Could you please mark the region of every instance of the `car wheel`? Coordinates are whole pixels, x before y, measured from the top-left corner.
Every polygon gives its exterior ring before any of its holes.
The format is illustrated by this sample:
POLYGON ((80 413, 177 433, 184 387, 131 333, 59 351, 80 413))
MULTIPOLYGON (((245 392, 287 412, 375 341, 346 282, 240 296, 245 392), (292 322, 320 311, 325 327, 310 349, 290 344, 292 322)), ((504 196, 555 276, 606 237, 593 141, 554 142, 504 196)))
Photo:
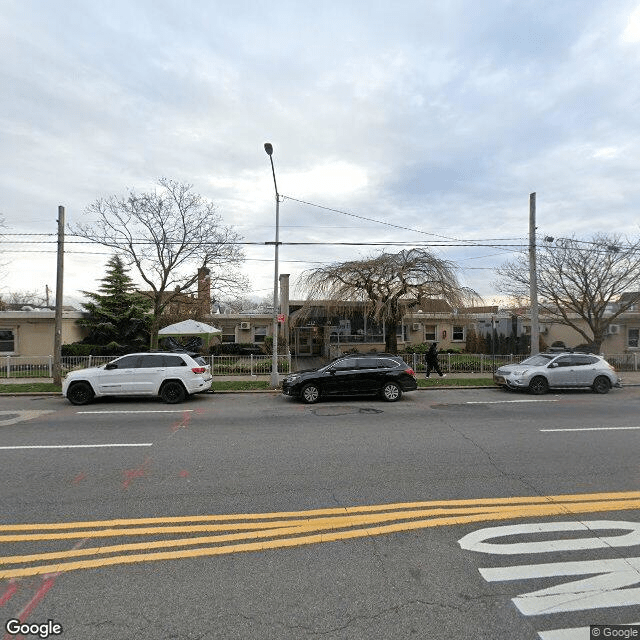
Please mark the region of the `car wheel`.
POLYGON ((165 403, 172 404, 176 404, 185 400, 186 392, 182 384, 176 381, 169 381, 164 384, 160 392, 160 396, 165 403))
POLYGON ((311 404, 316 403, 320 397, 320 391, 319 387, 313 384, 307 384, 302 388, 300 396, 304 403, 311 404))
POLYGON ((74 405, 85 405, 92 401, 94 397, 94 393, 90 384, 85 382, 78 382, 72 385, 71 385, 67 392, 67 399, 74 405))
POLYGON ((593 383, 592 388, 595 393, 604 394, 608 393, 611 387, 611 383, 609 379, 605 376, 598 376, 593 383))
POLYGON ((529 390, 532 394, 537 395, 542 395, 547 393, 549 388, 547 382, 545 378, 541 376, 535 376, 529 384, 529 390))
POLYGON ((401 390, 397 383, 393 382, 388 382, 383 386, 382 391, 382 396, 385 401, 389 402, 393 402, 399 400, 402 394, 401 390))

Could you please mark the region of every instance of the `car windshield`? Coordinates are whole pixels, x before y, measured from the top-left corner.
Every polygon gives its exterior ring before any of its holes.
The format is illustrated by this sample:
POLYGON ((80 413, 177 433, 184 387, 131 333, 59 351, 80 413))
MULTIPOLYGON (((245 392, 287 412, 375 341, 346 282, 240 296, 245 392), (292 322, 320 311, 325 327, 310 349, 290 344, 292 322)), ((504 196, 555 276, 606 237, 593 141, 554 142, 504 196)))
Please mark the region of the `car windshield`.
POLYGON ((543 366, 549 363, 555 356, 553 355, 538 354, 526 359, 520 363, 524 365, 539 366, 543 366))

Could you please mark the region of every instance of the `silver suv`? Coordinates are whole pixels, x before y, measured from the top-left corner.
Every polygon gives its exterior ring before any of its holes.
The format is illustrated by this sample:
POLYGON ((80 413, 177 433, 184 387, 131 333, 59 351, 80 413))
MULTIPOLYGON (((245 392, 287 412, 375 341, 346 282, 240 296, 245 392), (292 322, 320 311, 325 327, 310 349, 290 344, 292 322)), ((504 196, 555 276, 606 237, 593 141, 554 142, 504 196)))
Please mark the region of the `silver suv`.
POLYGON ((210 368, 202 358, 195 358, 185 353, 141 353, 125 355, 97 368, 89 368, 70 372, 63 381, 62 395, 75 405, 83 405, 92 401, 94 397, 109 396, 128 396, 159 395, 165 402, 173 404, 181 402, 191 394, 208 391, 212 383, 210 368))
POLYGON ((553 388, 590 388, 597 393, 607 393, 612 386, 621 387, 621 381, 614 368, 600 356, 591 354, 571 353, 540 353, 525 360, 519 364, 507 365, 499 368, 494 375, 494 381, 497 385, 510 389, 525 389, 534 394, 540 395, 553 388))

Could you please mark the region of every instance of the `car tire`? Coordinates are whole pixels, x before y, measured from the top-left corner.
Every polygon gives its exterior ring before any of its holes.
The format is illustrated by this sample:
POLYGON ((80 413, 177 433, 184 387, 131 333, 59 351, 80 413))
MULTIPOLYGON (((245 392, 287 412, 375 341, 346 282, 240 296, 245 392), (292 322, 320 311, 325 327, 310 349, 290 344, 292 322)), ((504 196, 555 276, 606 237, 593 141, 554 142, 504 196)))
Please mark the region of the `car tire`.
POLYGON ((72 384, 67 391, 67 399, 74 405, 85 405, 89 403, 93 400, 95 394, 90 384, 86 382, 77 382, 72 384))
POLYGON ((318 386, 314 384, 307 384, 302 388, 300 393, 300 397, 304 403, 308 404, 312 404, 318 402, 320 395, 320 390, 318 386))
POLYGON ((609 379, 605 376, 598 376, 594 381, 592 386, 592 390, 596 393, 600 394, 604 394, 608 393, 611 388, 611 383, 609 379))
POLYGON ((536 376, 530 381, 528 389, 529 389, 529 392, 535 395, 543 395, 547 393, 549 389, 549 386, 547 381, 544 377, 540 376, 536 376))
POLYGON ((383 399, 388 402, 394 402, 399 400, 402 396, 402 392, 398 384, 394 382, 386 382, 383 387, 381 393, 383 399))
POLYGON ((163 385, 160 391, 160 396, 165 403, 171 404, 175 404, 183 402, 187 395, 183 385, 179 381, 170 380, 163 385))

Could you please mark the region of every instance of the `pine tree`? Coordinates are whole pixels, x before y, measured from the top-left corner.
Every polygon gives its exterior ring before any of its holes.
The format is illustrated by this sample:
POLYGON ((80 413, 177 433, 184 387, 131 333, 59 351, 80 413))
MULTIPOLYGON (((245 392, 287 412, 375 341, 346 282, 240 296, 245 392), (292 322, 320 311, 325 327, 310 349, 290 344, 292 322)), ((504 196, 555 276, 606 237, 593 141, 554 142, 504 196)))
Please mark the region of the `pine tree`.
POLYGON ((82 304, 88 315, 78 323, 88 329, 89 333, 85 341, 92 344, 105 345, 114 342, 123 345, 147 346, 149 341, 151 318, 150 312, 152 304, 151 300, 135 290, 127 269, 119 256, 115 255, 107 262, 107 272, 97 293, 84 291, 82 293, 91 300, 82 304))

